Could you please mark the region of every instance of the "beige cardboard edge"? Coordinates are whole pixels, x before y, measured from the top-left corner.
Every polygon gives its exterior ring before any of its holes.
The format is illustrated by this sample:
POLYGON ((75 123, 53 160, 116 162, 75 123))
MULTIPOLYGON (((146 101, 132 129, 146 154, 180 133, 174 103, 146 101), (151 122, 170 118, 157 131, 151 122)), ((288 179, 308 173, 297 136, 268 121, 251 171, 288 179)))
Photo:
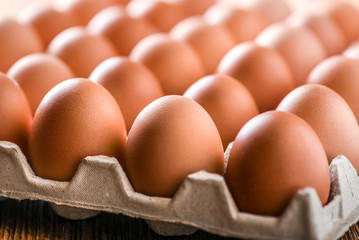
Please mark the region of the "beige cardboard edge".
POLYGON ((65 217, 71 218, 71 208, 78 210, 78 215, 72 218, 82 218, 81 209, 85 210, 85 214, 94 214, 98 211, 104 211, 114 213, 121 213, 126 215, 145 219, 154 230, 164 235, 190 234, 196 227, 218 235, 254 239, 336 239, 359 219, 359 180, 356 171, 347 159, 343 156, 339 156, 333 160, 330 166, 331 178, 331 200, 326 206, 322 206, 315 190, 311 188, 307 188, 298 192, 281 217, 269 217, 239 212, 234 202, 222 176, 201 171, 188 176, 173 198, 150 197, 135 192, 128 180, 125 173, 116 159, 103 156, 85 157, 73 179, 69 182, 61 182, 43 179, 35 175, 24 156, 16 145, 8 142, 0 142, 0 196, 15 199, 28 199, 41 200, 70 209, 70 216, 62 212, 65 217), (182 233, 174 230, 175 224, 183 224, 191 227, 184 227, 182 233))

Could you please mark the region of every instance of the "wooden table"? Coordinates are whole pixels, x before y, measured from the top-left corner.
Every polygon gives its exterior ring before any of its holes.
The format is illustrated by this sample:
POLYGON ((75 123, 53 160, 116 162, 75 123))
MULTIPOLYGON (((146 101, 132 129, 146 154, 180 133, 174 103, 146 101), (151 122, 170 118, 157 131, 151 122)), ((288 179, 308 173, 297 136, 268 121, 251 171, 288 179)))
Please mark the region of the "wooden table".
MULTIPOLYGON (((201 240, 232 239, 230 238, 224 238, 201 231, 198 231, 194 234, 190 236, 172 237, 163 237, 158 235, 149 229, 144 220, 131 218, 120 214, 101 213, 95 217, 83 220, 70 220, 57 216, 47 203, 40 201, 34 201, 26 200, 18 201, 10 200, 0 201, 0 239, 25 239, 29 240, 36 239, 87 239, 132 239, 167 240, 171 239, 182 240, 201 240)), ((359 239, 359 223, 353 225, 349 230, 340 240, 349 240, 359 239)))

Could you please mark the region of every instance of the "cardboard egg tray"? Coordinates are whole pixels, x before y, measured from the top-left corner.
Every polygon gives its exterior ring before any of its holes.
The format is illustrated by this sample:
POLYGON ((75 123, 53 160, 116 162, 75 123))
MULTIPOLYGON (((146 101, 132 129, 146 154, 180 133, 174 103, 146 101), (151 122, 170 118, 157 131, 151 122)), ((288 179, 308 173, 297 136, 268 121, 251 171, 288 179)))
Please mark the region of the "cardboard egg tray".
MULTIPOLYGON (((132 217, 143 218, 154 231, 162 235, 174 235, 191 234, 200 229, 219 235, 251 239, 337 239, 353 224, 359 220, 359 179, 355 170, 347 159, 343 156, 337 156, 330 165, 331 179, 330 202, 323 208, 314 188, 307 188, 299 191, 293 199, 281 217, 262 216, 239 212, 222 176, 203 172, 199 172, 189 175, 173 198, 150 197, 135 192, 120 165, 116 159, 103 156, 94 156, 86 157, 80 165, 76 174, 70 182, 61 182, 43 179, 35 175, 21 151, 15 144, 2 141, 0 145, 0 197, 16 199, 25 199, 42 200, 48 202, 58 214, 66 218, 75 219, 81 219, 93 216, 102 211, 114 213, 121 213, 132 217)), ((228 157, 229 149, 224 154, 228 157)))

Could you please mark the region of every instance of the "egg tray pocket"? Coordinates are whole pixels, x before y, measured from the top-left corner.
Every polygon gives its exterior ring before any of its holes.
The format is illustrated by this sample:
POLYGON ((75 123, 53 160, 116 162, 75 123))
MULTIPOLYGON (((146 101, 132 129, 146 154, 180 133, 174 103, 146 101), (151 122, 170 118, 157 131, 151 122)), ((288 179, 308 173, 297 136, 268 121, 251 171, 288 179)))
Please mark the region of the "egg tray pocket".
POLYGON ((300 190, 292 200, 281 217, 262 216, 239 212, 222 176, 201 171, 188 176, 173 198, 149 197, 134 191, 122 168, 115 158, 100 156, 86 157, 80 165, 73 179, 69 182, 61 182, 43 179, 35 175, 24 156, 16 145, 8 142, 0 142, 0 198, 43 200, 50 203, 54 210, 61 216, 72 219, 81 219, 93 216, 102 211, 114 213, 121 213, 132 217, 143 218, 154 231, 162 235, 174 235, 191 234, 200 229, 219 235, 251 239, 337 239, 353 224, 359 219, 359 179, 351 163, 343 156, 339 156, 333 160, 330 166, 331 180, 330 202, 326 206, 322 206, 315 190, 311 188, 300 190))

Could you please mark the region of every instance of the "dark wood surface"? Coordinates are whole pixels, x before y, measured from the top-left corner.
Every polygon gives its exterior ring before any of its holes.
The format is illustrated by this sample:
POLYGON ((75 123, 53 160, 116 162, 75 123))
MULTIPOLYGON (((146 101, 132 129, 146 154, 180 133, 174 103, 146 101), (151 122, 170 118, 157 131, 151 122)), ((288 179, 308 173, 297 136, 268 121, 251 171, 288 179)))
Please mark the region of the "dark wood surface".
MULTIPOLYGON (((35 201, 25 200, 21 201, 13 200, 0 201, 0 239, 66 239, 141 239, 168 240, 172 239, 181 240, 204 240, 231 239, 229 238, 224 238, 201 231, 198 231, 194 234, 190 236, 172 237, 163 237, 158 235, 149 229, 144 220, 131 218, 120 214, 101 213, 95 217, 83 220, 77 220, 77 221, 65 219, 56 215, 52 209, 47 203, 40 201, 35 201)), ((348 232, 340 240, 359 239, 359 226, 356 224, 350 228, 348 232)))

